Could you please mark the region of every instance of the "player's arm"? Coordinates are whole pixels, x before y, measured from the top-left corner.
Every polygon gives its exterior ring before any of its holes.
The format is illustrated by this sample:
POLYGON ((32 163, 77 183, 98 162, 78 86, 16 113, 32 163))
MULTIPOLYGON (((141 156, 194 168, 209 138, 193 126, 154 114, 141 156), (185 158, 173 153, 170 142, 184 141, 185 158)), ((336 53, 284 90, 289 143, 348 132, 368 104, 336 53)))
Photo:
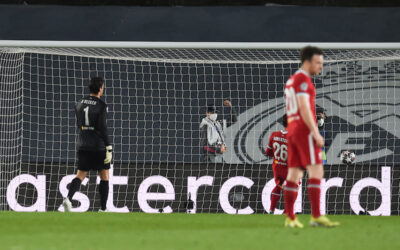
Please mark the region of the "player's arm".
POLYGON ((308 128, 312 133, 314 139, 318 147, 323 147, 324 143, 324 140, 319 131, 316 123, 314 120, 309 103, 309 95, 307 94, 297 94, 297 101, 300 114, 304 122, 308 128))
POLYGON ((80 103, 76 105, 75 108, 76 123, 78 128, 81 129, 82 124, 81 120, 81 116, 79 110, 81 104, 80 103))
POLYGON ((103 138, 105 146, 106 146, 110 145, 108 136, 107 125, 106 121, 107 115, 106 107, 104 107, 100 113, 99 115, 98 122, 98 130, 100 134, 101 137, 103 138))
POLYGON ((224 100, 224 105, 229 108, 229 116, 228 125, 227 125, 228 127, 234 123, 237 122, 237 114, 236 110, 232 105, 231 101, 227 99, 228 100, 224 100))
POLYGON ((237 112, 235 108, 236 107, 230 106, 230 123, 232 124, 236 122, 237 122, 237 112))
POLYGON ((269 142, 266 149, 266 155, 270 157, 273 157, 273 147, 272 143, 273 139, 272 133, 269 139, 269 142))
POLYGON ((107 109, 105 106, 101 112, 100 111, 98 130, 99 132, 101 137, 103 138, 105 146, 106 146, 106 158, 104 161, 105 164, 109 164, 111 162, 112 156, 112 145, 110 144, 107 129, 106 119, 107 117, 107 109))

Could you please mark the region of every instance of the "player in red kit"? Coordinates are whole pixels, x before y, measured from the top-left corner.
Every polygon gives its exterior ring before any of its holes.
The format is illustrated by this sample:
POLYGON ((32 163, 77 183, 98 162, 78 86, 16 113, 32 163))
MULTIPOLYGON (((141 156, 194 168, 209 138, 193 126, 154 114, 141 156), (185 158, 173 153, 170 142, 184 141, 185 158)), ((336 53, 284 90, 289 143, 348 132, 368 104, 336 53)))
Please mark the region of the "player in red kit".
POLYGON ((297 219, 294 213, 294 204, 297 197, 299 179, 303 178, 304 170, 308 170, 308 184, 307 189, 312 211, 312 215, 310 223, 313 226, 326 226, 330 227, 339 225, 339 223, 330 221, 326 216, 321 216, 320 211, 320 198, 321 194, 320 185, 324 174, 322 162, 323 163, 321 148, 324 146, 324 140, 319 131, 317 126, 315 104, 316 91, 311 79, 311 75, 318 75, 323 67, 323 51, 316 47, 308 46, 301 50, 301 67, 295 74, 290 77, 285 86, 285 95, 286 111, 288 122, 287 132, 288 148, 288 174, 284 188, 285 211, 287 216, 284 226, 302 228, 303 224, 297 219))
POLYGON ((287 125, 287 119, 285 114, 282 119, 282 125, 284 126, 284 130, 276 131, 272 132, 270 136, 268 145, 266 151, 267 156, 273 157, 273 162, 272 166, 276 185, 274 189, 272 190, 271 195, 271 200, 270 213, 273 213, 280 198, 284 183, 287 177, 288 170, 287 165, 287 141, 286 137, 287 133, 286 129, 287 125))

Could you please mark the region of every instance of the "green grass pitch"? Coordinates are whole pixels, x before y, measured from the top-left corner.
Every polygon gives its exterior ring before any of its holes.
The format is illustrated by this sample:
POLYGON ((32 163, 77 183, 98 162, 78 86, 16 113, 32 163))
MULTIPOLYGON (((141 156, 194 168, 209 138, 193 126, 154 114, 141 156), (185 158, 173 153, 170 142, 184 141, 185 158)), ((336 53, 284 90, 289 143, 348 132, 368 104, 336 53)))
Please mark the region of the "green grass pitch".
POLYGON ((243 249, 247 250, 260 249, 394 249, 400 249, 400 216, 380 217, 342 215, 329 217, 342 223, 339 228, 313 228, 308 225, 309 215, 299 215, 299 219, 305 224, 305 229, 291 229, 283 227, 284 216, 264 215, 191 214, 155 214, 133 213, 126 214, 104 213, 71 213, 67 214, 54 212, 34 213, 0 212, 0 249, 121 249, 243 249))

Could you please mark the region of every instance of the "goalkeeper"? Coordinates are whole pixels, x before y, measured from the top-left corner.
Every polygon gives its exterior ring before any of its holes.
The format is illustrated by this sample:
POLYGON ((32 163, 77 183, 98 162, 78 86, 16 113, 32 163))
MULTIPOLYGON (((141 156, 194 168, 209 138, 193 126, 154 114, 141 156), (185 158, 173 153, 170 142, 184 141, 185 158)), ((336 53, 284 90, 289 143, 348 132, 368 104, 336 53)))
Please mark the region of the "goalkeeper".
POLYGON ((77 174, 70 184, 68 196, 63 200, 64 212, 70 212, 72 207, 71 201, 76 191, 78 191, 83 180, 90 170, 97 170, 101 180, 99 187, 101 206, 100 212, 107 212, 106 206, 108 197, 109 187, 109 174, 110 164, 112 157, 112 147, 109 142, 106 122, 107 110, 107 105, 100 98, 104 92, 104 80, 100 77, 95 77, 90 79, 89 87, 90 95, 84 98, 76 104, 75 111, 79 132, 78 153, 77 151, 78 161, 78 169, 77 174))

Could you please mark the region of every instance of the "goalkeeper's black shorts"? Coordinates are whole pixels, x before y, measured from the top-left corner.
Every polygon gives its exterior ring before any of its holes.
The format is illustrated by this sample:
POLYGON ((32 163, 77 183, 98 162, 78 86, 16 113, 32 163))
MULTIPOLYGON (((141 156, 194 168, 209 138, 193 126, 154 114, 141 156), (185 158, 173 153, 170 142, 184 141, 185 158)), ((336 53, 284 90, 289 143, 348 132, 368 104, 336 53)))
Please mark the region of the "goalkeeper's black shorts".
POLYGON ((98 171, 106 169, 110 169, 110 164, 104 164, 104 161, 106 157, 106 151, 85 151, 79 150, 77 154, 78 154, 78 169, 82 171, 87 171, 94 170, 98 171))

